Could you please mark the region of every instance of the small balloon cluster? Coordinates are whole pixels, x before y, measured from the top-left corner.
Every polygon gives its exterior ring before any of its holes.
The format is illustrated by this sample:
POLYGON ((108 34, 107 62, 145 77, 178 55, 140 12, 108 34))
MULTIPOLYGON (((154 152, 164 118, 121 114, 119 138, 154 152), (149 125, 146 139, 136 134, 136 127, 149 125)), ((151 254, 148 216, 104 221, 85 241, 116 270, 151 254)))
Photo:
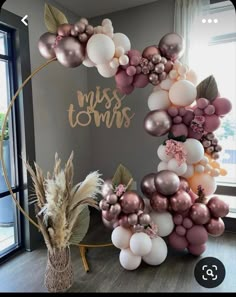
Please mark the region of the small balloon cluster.
POLYGON ((99 204, 102 211, 102 220, 105 226, 113 230, 111 238, 114 245, 121 250, 119 258, 122 267, 128 270, 133 270, 139 267, 142 260, 151 265, 159 265, 164 261, 167 255, 167 247, 165 242, 159 235, 159 229, 152 219, 147 206, 145 206, 145 200, 140 197, 136 192, 130 189, 133 180, 127 169, 121 164, 114 175, 113 179, 104 181, 102 188, 102 195, 103 197, 99 204))

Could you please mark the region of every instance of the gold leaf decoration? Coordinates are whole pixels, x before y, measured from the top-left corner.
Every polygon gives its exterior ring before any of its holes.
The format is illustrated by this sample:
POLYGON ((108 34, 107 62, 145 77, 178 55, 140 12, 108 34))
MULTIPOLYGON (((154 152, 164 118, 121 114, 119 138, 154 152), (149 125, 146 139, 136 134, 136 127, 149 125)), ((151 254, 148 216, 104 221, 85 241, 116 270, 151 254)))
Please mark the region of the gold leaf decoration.
POLYGON ((132 176, 130 172, 124 165, 120 164, 117 169, 113 177, 112 181, 113 185, 117 185, 122 184, 128 186, 128 188, 126 189, 130 190, 132 186, 133 177, 132 176))
POLYGON ((44 16, 45 26, 46 26, 48 31, 52 33, 56 33, 59 25, 68 23, 68 21, 65 15, 58 9, 51 5, 45 3, 44 16))
POLYGON ((209 100, 210 101, 214 100, 217 97, 218 93, 218 89, 216 81, 213 75, 211 75, 202 81, 197 87, 197 98, 205 98, 209 100))
POLYGON ((82 241, 86 234, 88 230, 90 221, 90 214, 89 209, 87 205, 82 205, 80 206, 82 210, 79 215, 77 221, 74 226, 72 232, 72 234, 69 240, 69 243, 74 245, 78 244, 82 241))

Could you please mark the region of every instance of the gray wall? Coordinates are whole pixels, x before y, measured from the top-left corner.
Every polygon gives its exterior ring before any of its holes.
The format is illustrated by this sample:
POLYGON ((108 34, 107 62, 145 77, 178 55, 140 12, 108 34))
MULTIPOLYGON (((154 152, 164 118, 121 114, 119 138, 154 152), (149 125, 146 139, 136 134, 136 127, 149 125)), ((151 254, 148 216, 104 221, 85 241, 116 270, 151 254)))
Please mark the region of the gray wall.
MULTIPOLYGON (((69 156, 71 151, 74 150, 75 156, 74 164, 76 168, 76 172, 75 181, 84 178, 90 168, 90 145, 90 127, 77 127, 73 129, 68 125, 67 112, 70 103, 77 103, 76 92, 79 89, 86 91, 87 87, 87 70, 84 66, 74 69, 68 69, 62 66, 58 62, 54 62, 45 69, 40 72, 32 81, 33 100, 35 135, 36 157, 36 162, 42 167, 44 171, 52 170, 52 166, 54 162, 54 155, 56 150, 62 158, 63 163, 69 156)), ((32 71, 46 61, 40 54, 37 47, 38 38, 47 31, 44 22, 44 0, 23 0, 19 1, 13 0, 8 0, 3 6, 3 8, 17 15, 21 16, 28 15, 29 27, 30 55, 32 71)), ((67 10, 61 7, 55 2, 48 0, 47 3, 50 3, 63 11, 71 23, 75 22, 80 18, 67 10)))
MULTIPOLYGON (((133 119, 129 128, 123 128, 119 129, 114 127, 109 129, 104 126, 99 128, 92 126, 92 169, 99 169, 104 174, 104 178, 111 177, 120 161, 129 168, 134 177, 137 182, 138 190, 141 179, 144 175, 151 172, 156 171, 158 160, 156 152, 158 147, 163 141, 165 137, 153 137, 146 133, 143 127, 143 121, 145 116, 149 110, 147 106, 147 99, 152 89, 151 85, 145 88, 136 90, 125 98, 124 104, 130 107, 135 114, 133 119)), ((157 44, 162 36, 169 32, 173 31, 174 0, 159 0, 157 2, 122 11, 103 16, 111 19, 116 32, 121 32, 127 35, 130 39, 132 48, 142 50, 149 45, 157 44)), ((96 86, 108 87, 115 88, 114 78, 104 78, 99 75, 96 69, 88 69, 88 82, 89 90, 94 90, 96 86)), ((103 17, 97 17, 90 20, 94 24, 100 24, 103 17)))

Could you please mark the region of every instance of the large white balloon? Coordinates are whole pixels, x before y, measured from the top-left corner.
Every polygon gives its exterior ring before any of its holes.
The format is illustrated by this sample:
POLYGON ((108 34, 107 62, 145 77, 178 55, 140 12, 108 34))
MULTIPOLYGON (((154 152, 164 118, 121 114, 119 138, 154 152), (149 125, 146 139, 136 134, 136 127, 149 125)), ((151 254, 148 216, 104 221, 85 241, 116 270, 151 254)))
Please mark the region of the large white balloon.
POLYGON ((149 254, 148 254, 142 257, 143 261, 150 265, 159 265, 164 262, 167 256, 167 252, 168 252, 166 243, 165 242, 162 238, 158 236, 158 237, 152 239, 152 248, 149 254))
POLYGON ((197 92, 196 87, 190 81, 184 80, 179 80, 172 85, 169 91, 169 98, 172 103, 178 106, 188 106, 192 104, 196 98, 197 92))
POLYGON ((170 103, 168 92, 164 90, 159 90, 150 94, 149 98, 148 99, 148 106, 150 110, 162 109, 166 109, 165 110, 171 105, 171 101, 170 103))
POLYGON ((117 226, 113 231, 111 237, 112 242, 114 245, 116 247, 120 249, 124 249, 128 248, 130 243, 130 239, 132 235, 132 233, 130 229, 123 228, 122 226, 117 226))
POLYGON ((187 153, 186 158, 187 163, 190 164, 198 163, 203 157, 204 155, 204 149, 201 143, 197 140, 193 138, 188 138, 183 144, 184 147, 187 153))
POLYGON ((104 34, 100 34, 100 33, 92 36, 89 40, 86 47, 87 51, 87 54, 90 60, 96 64, 105 64, 110 61, 113 57, 115 53, 115 45, 112 39, 106 35, 104 34))
POLYGON ((109 64, 99 64, 98 66, 97 64, 97 69, 100 75, 107 78, 111 77, 115 75, 117 71, 117 67, 116 69, 111 67, 109 64))
POLYGON ((181 164, 179 164, 175 158, 172 158, 172 159, 168 161, 168 165, 167 166, 168 170, 173 171, 179 176, 180 176, 186 172, 187 168, 187 164, 184 162, 181 164))
POLYGON ((134 254, 138 256, 143 256, 147 254, 151 251, 152 246, 152 242, 150 238, 146 233, 142 232, 137 232, 139 233, 135 233, 131 236, 130 243, 130 249, 132 252, 134 254))
POLYGON ((168 236, 173 230, 174 228, 174 224, 172 216, 169 212, 164 212, 160 213, 156 212, 151 212, 150 215, 153 222, 157 225, 158 231, 158 235, 162 237, 168 236))
POLYGON ((119 258, 121 266, 127 270, 133 270, 139 267, 140 264, 142 259, 141 256, 134 255, 129 248, 125 249, 122 249, 120 252, 119 258))
POLYGON ((174 157, 171 155, 167 155, 166 152, 166 146, 165 146, 161 144, 158 148, 157 150, 157 154, 161 161, 165 161, 166 162, 172 159, 174 157))
POLYGON ((167 170, 168 168, 168 163, 164 161, 162 161, 158 164, 157 171, 158 172, 159 172, 163 170, 167 170))
POLYGON ((121 33, 115 33, 113 37, 113 41, 115 45, 116 49, 117 47, 121 47, 124 48, 125 52, 129 51, 131 48, 131 44, 129 39, 125 34, 121 33))
POLYGON ((185 178, 189 178, 193 176, 194 172, 194 168, 193 165, 187 164, 187 169, 185 173, 181 175, 181 176, 185 178))
POLYGON ((169 91, 169 90, 174 83, 175 81, 169 78, 168 78, 164 80, 160 83, 160 85, 161 89, 169 91))

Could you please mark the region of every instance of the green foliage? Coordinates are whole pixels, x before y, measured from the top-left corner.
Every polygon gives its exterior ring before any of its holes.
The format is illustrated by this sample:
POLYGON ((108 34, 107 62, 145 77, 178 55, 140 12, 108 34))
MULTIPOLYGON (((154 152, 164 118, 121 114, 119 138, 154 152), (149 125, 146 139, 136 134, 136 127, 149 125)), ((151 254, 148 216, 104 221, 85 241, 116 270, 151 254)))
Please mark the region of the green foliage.
POLYGON ((2 138, 2 128, 5 116, 5 114, 4 113, 0 113, 0 141, 4 140, 8 140, 9 138, 9 134, 8 121, 6 127, 6 128, 4 132, 4 136, 2 138))

